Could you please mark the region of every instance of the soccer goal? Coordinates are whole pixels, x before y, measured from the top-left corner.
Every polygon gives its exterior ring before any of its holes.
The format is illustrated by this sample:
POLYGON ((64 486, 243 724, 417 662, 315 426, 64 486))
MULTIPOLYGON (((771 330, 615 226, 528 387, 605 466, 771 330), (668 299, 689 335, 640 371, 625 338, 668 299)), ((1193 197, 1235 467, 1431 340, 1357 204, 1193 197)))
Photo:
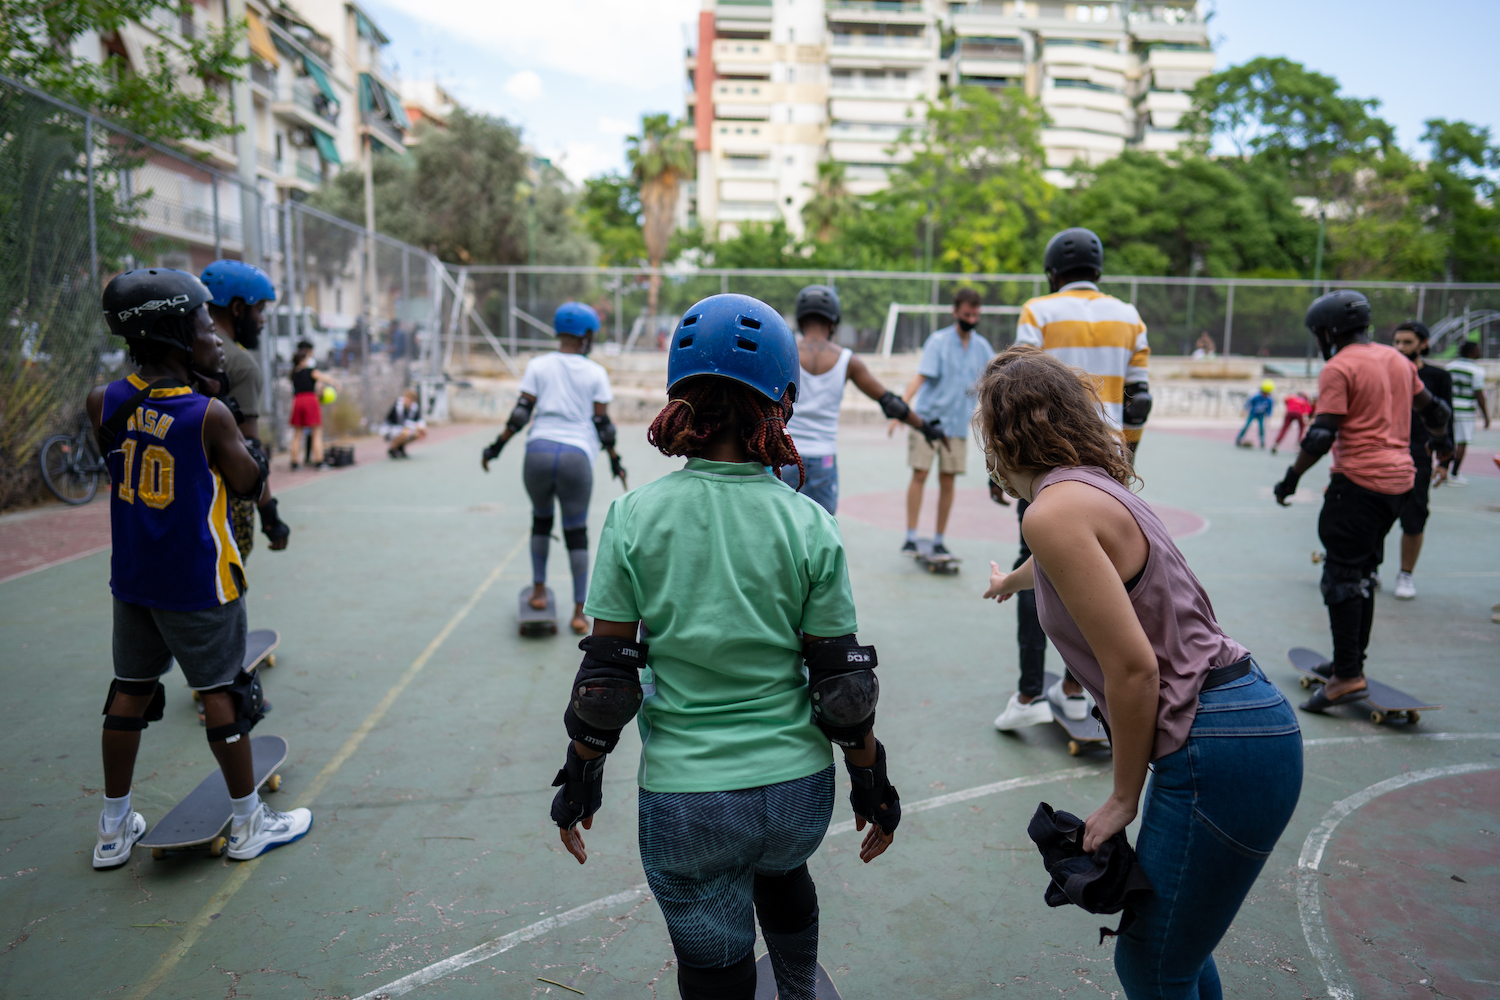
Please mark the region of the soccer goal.
MULTIPOLYGON (((882 335, 880 354, 885 357, 891 357, 898 319, 902 313, 925 315, 950 314, 953 306, 941 304, 911 304, 892 302, 889 307, 882 335)), ((1012 305, 981 305, 981 315, 991 316, 995 315, 1018 316, 1021 312, 1021 307, 1012 305)))

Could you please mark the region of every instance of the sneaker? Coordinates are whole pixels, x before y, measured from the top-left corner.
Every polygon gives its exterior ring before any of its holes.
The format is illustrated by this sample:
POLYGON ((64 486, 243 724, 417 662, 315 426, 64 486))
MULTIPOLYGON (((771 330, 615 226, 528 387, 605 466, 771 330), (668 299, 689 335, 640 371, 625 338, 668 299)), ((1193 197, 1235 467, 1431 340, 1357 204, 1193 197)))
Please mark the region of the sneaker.
POLYGON ((907 540, 903 545, 900 550, 903 553, 914 553, 918 551, 915 541, 907 540))
POLYGON ((1047 699, 1057 706, 1069 720, 1081 721, 1087 718, 1094 703, 1092 697, 1085 691, 1078 695, 1066 695, 1063 690, 1063 683, 1060 679, 1052 685, 1046 692, 1047 699))
POLYGON ((932 554, 935 556, 945 556, 951 554, 942 542, 934 542, 932 549, 932 554))
POLYGON ((1019 694, 1015 692, 1010 698, 1004 710, 994 721, 995 729, 1002 731, 1008 731, 1029 726, 1047 723, 1053 720, 1051 708, 1045 700, 1035 698, 1031 703, 1022 704, 1019 694))
POLYGON ((291 843, 301 838, 312 826, 313 818, 309 809, 299 808, 284 813, 276 811, 263 801, 260 807, 245 824, 232 824, 229 840, 228 856, 235 860, 250 860, 271 849, 291 843))
POLYGON ((1469 485, 1469 480, 1464 476, 1457 474, 1452 474, 1445 481, 1447 485, 1458 486, 1465 486, 1469 485))
POLYGON ((92 862, 93 867, 98 870, 112 869, 125 865, 129 861, 132 848, 144 835, 148 826, 139 812, 132 812, 118 829, 108 832, 98 831, 92 862))
POLYGON ((1393 592, 1395 599, 1410 600, 1416 596, 1416 592, 1411 574, 1403 571, 1398 574, 1393 592))

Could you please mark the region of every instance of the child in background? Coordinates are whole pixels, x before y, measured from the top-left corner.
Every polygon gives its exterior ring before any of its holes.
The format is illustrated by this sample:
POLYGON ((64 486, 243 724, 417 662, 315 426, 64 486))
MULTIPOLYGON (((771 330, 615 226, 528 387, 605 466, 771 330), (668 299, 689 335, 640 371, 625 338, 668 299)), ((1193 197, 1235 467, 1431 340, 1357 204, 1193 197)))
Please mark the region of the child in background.
POLYGON ((1262 449, 1266 448, 1265 429, 1265 418, 1273 411, 1274 403, 1272 395, 1274 384, 1271 380, 1266 380, 1261 383, 1259 394, 1248 399, 1244 408, 1248 415, 1245 423, 1235 441, 1236 447, 1250 447, 1243 439, 1253 422, 1258 425, 1259 442, 1262 449))
POLYGON ((1313 413, 1313 403, 1303 392, 1294 392, 1285 399, 1283 424, 1270 450, 1275 455, 1282 440, 1294 422, 1297 427, 1297 436, 1293 444, 1299 446, 1305 430, 1305 421, 1313 413))

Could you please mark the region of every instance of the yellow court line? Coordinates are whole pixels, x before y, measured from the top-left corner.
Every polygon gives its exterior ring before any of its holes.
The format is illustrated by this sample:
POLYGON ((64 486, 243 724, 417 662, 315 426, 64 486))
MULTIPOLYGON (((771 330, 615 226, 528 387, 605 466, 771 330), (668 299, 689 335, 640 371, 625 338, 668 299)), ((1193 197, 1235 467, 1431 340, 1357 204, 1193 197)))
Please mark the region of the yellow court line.
MULTIPOLYGON (((374 709, 344 743, 293 804, 293 808, 309 806, 343 765, 356 751, 364 740, 383 719, 402 693, 425 667, 432 656, 473 609, 519 552, 530 536, 523 536, 412 663, 374 709)), ((141 1000, 155 991, 194 945, 203 931, 223 910, 228 901, 242 888, 262 859, 263 855, 249 861, 239 863, 227 880, 185 927, 182 937, 166 952, 153 970, 129 995, 128 1000, 141 1000)))

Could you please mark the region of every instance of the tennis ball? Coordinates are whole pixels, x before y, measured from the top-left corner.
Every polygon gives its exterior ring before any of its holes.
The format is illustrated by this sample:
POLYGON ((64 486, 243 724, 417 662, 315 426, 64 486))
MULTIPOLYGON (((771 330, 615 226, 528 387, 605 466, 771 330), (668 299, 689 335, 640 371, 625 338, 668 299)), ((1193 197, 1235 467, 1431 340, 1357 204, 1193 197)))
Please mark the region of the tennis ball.
POLYGON ((330 405, 336 401, 337 394, 334 388, 330 386, 324 386, 321 391, 320 396, 320 400, 323 405, 330 405))

